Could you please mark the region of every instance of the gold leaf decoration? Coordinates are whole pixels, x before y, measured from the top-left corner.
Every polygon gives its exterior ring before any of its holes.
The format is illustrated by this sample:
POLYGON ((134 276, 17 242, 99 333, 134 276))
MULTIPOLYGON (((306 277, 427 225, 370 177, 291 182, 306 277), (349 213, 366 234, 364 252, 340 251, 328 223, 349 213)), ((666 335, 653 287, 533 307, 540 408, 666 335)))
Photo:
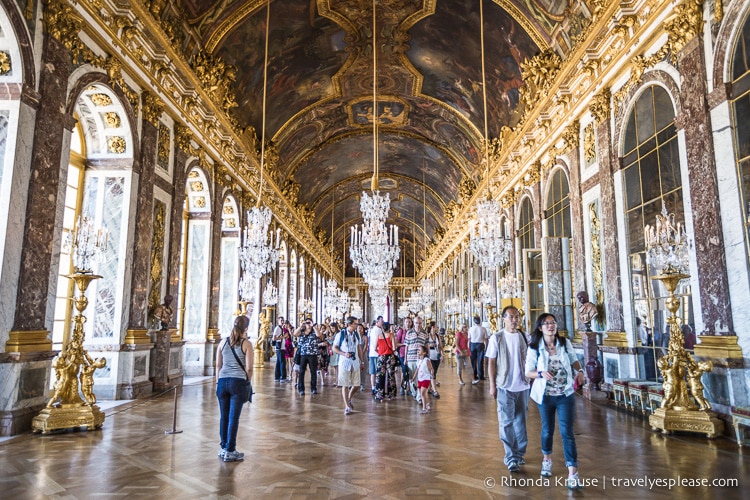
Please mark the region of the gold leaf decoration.
POLYGON ((95 106, 103 107, 104 106, 108 106, 113 104, 113 102, 109 95, 101 93, 97 93, 90 96, 91 100, 95 106))
POLYGON ((5 51, 0 51, 0 75, 7 75, 11 73, 12 66, 11 65, 11 58, 9 53, 5 51))
POLYGON ((121 120, 119 116, 116 112, 105 112, 104 117, 105 123, 107 128, 119 128, 121 125, 121 120))
POLYGON ((120 136, 112 136, 107 139, 107 149, 109 153, 121 154, 125 152, 126 148, 126 142, 124 138, 120 136))

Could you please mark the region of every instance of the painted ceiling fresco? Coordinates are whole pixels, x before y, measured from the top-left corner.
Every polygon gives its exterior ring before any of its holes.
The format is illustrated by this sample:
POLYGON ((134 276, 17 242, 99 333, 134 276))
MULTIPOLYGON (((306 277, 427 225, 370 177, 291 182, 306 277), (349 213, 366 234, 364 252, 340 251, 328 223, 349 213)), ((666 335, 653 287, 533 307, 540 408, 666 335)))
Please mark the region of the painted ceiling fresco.
MULTIPOLYGON (((280 156, 275 178, 280 187, 291 181, 300 184, 297 202, 314 210, 313 231, 324 231, 330 240, 332 199, 336 199, 333 242, 336 254, 348 253, 349 225, 360 222, 359 197, 368 188, 373 166, 373 121, 379 121, 380 188, 392 198, 389 220, 399 226, 403 246, 410 248, 402 261, 406 277, 414 274, 413 241, 417 241, 417 262, 424 257, 424 247, 438 228, 445 227, 444 209, 458 198, 459 185, 464 178, 479 179, 484 120, 481 68, 479 0, 379 0, 377 8, 377 109, 372 107, 373 63, 372 0, 270 1, 266 129, 266 138, 274 140, 280 156)), ((497 136, 503 125, 513 126, 520 119, 515 112, 521 84, 520 63, 545 49, 569 2, 581 0, 484 0, 487 93, 489 136, 497 136)), ((252 126, 260 137, 262 126, 263 65, 266 22, 266 2, 262 0, 181 0, 186 16, 207 50, 237 68, 235 84, 238 106, 232 112, 242 127, 252 126)))

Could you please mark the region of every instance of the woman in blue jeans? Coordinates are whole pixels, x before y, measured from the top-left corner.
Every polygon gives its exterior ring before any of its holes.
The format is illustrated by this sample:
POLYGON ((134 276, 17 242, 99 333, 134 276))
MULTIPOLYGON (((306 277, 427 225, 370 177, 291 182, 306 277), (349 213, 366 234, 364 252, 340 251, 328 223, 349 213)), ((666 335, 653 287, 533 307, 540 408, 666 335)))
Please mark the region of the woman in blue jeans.
POLYGON ((573 490, 579 488, 582 483, 579 479, 578 472, 577 450, 573 431, 575 410, 574 387, 575 380, 581 385, 585 382, 581 366, 569 340, 558 335, 556 319, 552 314, 542 313, 538 318, 528 347, 525 368, 527 377, 534 380, 529 397, 538 404, 542 423, 541 442, 543 456, 541 476, 552 476, 552 462, 551 457, 555 424, 555 412, 558 417, 568 475, 566 485, 573 490))
POLYGON ((236 317, 230 336, 222 341, 218 347, 216 372, 217 376, 217 385, 216 394, 219 402, 220 412, 220 448, 218 456, 226 462, 243 460, 244 453, 236 451, 236 439, 239 423, 239 419, 244 403, 248 401, 248 380, 252 379, 253 357, 253 348, 250 341, 246 337, 250 319, 244 315, 236 317))

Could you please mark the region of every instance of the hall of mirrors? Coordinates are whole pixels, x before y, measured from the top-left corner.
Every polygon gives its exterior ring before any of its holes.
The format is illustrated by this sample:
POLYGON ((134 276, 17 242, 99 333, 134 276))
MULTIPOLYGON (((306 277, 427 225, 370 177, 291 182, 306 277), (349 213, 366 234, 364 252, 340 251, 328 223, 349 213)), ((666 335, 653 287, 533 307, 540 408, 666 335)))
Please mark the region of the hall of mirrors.
POLYGON ((83 330, 88 355, 107 362, 93 373, 94 392, 99 400, 136 399, 182 384, 184 377, 214 375, 217 344, 249 301, 250 339, 265 338, 261 318, 333 320, 325 299, 330 279, 349 297, 345 314, 357 311, 364 322, 382 314, 392 324, 417 313, 434 320, 450 334, 476 316, 496 329, 498 310, 511 303, 523 311, 522 328, 529 332, 540 312, 553 311, 584 365, 599 364, 602 378, 588 389, 618 399, 623 380, 663 383, 658 363, 669 347, 669 293, 650 258, 646 229, 666 209, 687 233, 687 276, 673 293, 680 305, 675 313, 687 352, 714 365, 702 378, 707 398, 730 434, 734 408, 748 408, 750 332, 745 332, 750 294, 750 127, 743 118, 750 110, 750 4, 743 1, 569 0, 564 10, 543 2, 485 2, 495 44, 485 57, 496 75, 486 83, 490 125, 484 138, 478 68, 467 70, 447 47, 453 37, 477 36, 465 48, 479 48, 478 6, 465 11, 441 1, 385 10, 382 21, 410 41, 393 38, 383 56, 384 109, 378 118, 366 113, 371 53, 360 17, 367 17, 334 2, 316 1, 308 28, 279 19, 295 10, 270 1, 271 19, 303 40, 317 29, 318 67, 332 68, 324 77, 307 67, 293 73, 291 84, 273 73, 300 62, 300 46, 283 47, 280 33, 271 34, 267 122, 259 117, 266 98, 257 83, 264 47, 256 43, 266 6, 245 2, 139 1, 41 2, 2 0, 0 10, 0 373, 6 382, 0 390, 0 434, 9 436, 30 430, 32 418, 47 404, 55 379, 53 360, 71 341, 78 290, 69 276, 77 271, 70 242, 82 217, 108 233, 93 267, 83 330), (380 189, 394 200, 387 220, 399 228, 400 254, 385 299, 373 302, 366 282, 350 262, 349 227, 361 222, 359 199, 370 184, 372 121, 381 123, 380 189), (487 194, 501 203, 502 213, 496 224, 510 242, 508 257, 500 266, 483 267, 469 246, 475 204, 487 194), (272 211, 267 240, 279 254, 271 269, 243 290, 241 256, 249 210, 260 202, 272 211), (167 295, 174 298, 164 356, 154 356, 159 322, 154 313, 167 295), (588 326, 579 317, 578 292, 586 292, 597 313, 588 326), (425 279, 435 290, 431 304, 414 301, 425 279), (460 15, 476 24, 451 32, 449 18, 460 15), (278 291, 273 307, 263 300, 270 282, 278 291), (255 41, 241 49, 243 35, 255 41))

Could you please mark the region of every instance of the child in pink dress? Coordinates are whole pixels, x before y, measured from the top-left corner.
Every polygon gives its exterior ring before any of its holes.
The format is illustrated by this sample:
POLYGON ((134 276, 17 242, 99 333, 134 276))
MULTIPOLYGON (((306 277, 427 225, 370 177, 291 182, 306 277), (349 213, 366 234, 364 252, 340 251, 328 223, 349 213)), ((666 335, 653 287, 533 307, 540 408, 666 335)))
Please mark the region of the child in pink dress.
POLYGON ((419 355, 419 360, 415 372, 412 377, 412 381, 416 380, 421 395, 422 403, 422 408, 421 413, 424 414, 428 413, 431 408, 428 399, 429 395, 429 391, 433 377, 433 368, 429 358, 427 346, 420 346, 419 355))

